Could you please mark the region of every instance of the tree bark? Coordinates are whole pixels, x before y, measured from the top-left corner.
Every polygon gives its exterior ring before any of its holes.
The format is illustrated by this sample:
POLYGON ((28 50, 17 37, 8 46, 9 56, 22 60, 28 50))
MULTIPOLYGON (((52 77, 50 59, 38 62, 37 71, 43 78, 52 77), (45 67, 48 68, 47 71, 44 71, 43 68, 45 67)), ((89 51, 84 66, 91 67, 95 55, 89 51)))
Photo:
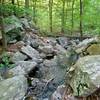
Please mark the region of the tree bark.
POLYGON ((37 0, 33 0, 33 20, 35 24, 37 23, 36 18, 36 10, 37 0))
POLYGON ((73 33, 74 23, 74 6, 75 0, 72 0, 72 26, 71 33, 73 33))
POLYGON ((25 8, 29 8, 29 0, 25 0, 25 8))
POLYGON ((53 30, 52 25, 53 27, 53 24, 52 19, 53 21, 52 16, 52 12, 53 4, 53 0, 49 0, 49 20, 50 24, 49 22, 50 28, 50 32, 54 31, 53 30))
POLYGON ((4 20, 3 16, 0 16, 1 24, 1 28, 2 38, 3 50, 4 51, 8 50, 7 49, 7 44, 6 37, 6 33, 4 31, 4 21, 2 20, 4 20))
POLYGON ((15 0, 12 0, 12 4, 14 5, 15 4, 15 0))
MULTIPOLYGON (((2 11, 0 17, 0 23, 1 21, 0 25, 1 29, 2 39, 3 51, 6 51, 7 49, 7 44, 6 33, 4 31, 4 16, 2 15, 4 15, 2 11)), ((0 4, 1 2, 3 7, 4 2, 5 1, 2 1, 4 0, 0 1, 0 4)))
POLYGON ((62 19, 61 24, 61 32, 64 33, 65 29, 65 0, 62 0, 62 17, 61 21, 62 19))
POLYGON ((83 9, 83 5, 82 7, 83 3, 82 5, 82 0, 80 0, 80 33, 81 39, 83 37, 83 33, 82 26, 82 21, 83 9))

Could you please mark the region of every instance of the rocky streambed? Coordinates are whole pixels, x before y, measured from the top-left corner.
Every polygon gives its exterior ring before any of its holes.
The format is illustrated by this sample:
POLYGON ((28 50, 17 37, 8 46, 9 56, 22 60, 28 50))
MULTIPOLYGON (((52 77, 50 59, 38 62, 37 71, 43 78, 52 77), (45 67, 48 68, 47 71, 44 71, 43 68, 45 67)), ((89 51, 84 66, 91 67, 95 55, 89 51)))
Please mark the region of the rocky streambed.
MULTIPOLYGON (((0 72, 0 100, 85 100, 83 99, 92 100, 99 100, 100 98, 99 90, 100 86, 100 42, 99 37, 94 37, 82 40, 81 42, 79 38, 57 37, 58 38, 50 37, 42 37, 35 34, 34 34, 33 30, 29 31, 25 34, 24 34, 21 40, 16 42, 10 42, 9 48, 8 49, 6 53, 9 57, 9 62, 14 66, 9 68, 5 67, 1 67, 0 72)), ((26 30, 28 25, 28 29, 32 29, 30 27, 26 21, 22 21, 25 27, 26 30)), ((1 58, 1 64, 4 64, 5 60, 2 61, 2 56, 1 58)), ((5 64, 8 66, 8 63, 5 64)))

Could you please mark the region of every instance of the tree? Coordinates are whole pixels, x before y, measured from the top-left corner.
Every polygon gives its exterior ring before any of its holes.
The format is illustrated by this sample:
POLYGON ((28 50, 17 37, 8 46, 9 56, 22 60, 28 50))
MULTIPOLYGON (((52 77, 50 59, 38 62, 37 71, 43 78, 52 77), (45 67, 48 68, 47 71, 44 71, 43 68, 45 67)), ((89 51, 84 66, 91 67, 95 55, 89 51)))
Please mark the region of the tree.
POLYGON ((75 0, 72 0, 72 29, 71 30, 73 34, 74 22, 74 4, 75 0))
POLYGON ((65 0, 62 0, 62 12, 61 25, 61 32, 64 33, 65 29, 65 0))
POLYGON ((51 33, 53 29, 52 28, 52 23, 53 25, 52 20, 52 15, 53 11, 52 10, 53 4, 53 0, 49 0, 49 20, 50 24, 49 22, 50 27, 50 31, 51 33))
POLYGON ((15 0, 12 0, 12 4, 14 5, 15 4, 15 0))
POLYGON ((33 20, 36 25, 36 10, 37 0, 33 0, 33 20))
MULTIPOLYGON (((7 49, 7 45, 6 34, 4 31, 4 18, 3 11, 0 11, 1 15, 0 13, 0 24, 2 37, 3 50, 4 51, 8 50, 7 49)), ((3 0, 0 1, 1 5, 2 3, 2 8, 4 3, 3 0)))
POLYGON ((25 7, 26 9, 29 8, 29 0, 25 0, 25 7))
POLYGON ((83 8, 82 4, 83 6, 82 0, 80 0, 80 33, 81 39, 83 37, 83 33, 82 26, 82 19, 83 12, 83 8))

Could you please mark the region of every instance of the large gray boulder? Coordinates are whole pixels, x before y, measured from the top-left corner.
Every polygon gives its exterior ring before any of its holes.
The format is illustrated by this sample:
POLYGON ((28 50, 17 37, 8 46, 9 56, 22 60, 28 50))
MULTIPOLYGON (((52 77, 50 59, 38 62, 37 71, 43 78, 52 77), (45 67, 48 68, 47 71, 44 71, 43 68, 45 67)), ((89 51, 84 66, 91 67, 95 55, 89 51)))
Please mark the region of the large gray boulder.
POLYGON ((94 92, 95 91, 100 87, 100 55, 95 55, 93 56, 87 56, 79 59, 75 65, 71 67, 68 74, 67 73, 67 77, 69 77, 68 81, 72 88, 74 92, 74 95, 77 96, 87 96, 94 92))
POLYGON ((39 53, 38 51, 31 47, 32 46, 26 45, 28 46, 23 46, 21 49, 21 51, 32 59, 36 59, 35 58, 39 59, 40 58, 39 53))
POLYGON ((35 68, 37 65, 37 63, 32 61, 20 61, 15 63, 16 67, 18 66, 22 67, 20 68, 22 69, 27 73, 31 70, 35 68))
POLYGON ((53 79, 53 77, 56 84, 60 84, 64 82, 64 80, 66 73, 70 68, 70 67, 74 62, 75 64, 76 59, 72 59, 74 58, 74 55, 71 55, 70 52, 65 52, 67 53, 59 54, 56 56, 54 56, 54 58, 50 60, 44 60, 43 65, 45 66, 44 69, 45 71, 46 69, 45 73, 46 71, 46 74, 44 74, 46 79, 48 80, 49 79, 53 79))
POLYGON ((18 76, 17 76, 1 81, 0 82, 0 100, 22 100, 25 94, 27 87, 27 79, 22 75, 18 76))
POLYGON ((27 56, 18 51, 19 52, 16 52, 13 56, 12 58, 11 56, 11 61, 15 63, 19 61, 23 61, 28 58, 27 57, 27 56))

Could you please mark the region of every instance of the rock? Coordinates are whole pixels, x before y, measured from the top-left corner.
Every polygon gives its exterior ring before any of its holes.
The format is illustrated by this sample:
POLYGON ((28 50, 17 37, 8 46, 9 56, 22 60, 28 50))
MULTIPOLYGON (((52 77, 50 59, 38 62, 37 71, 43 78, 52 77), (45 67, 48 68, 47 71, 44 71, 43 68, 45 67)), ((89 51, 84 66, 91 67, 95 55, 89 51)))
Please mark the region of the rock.
POLYGON ((51 59, 47 60, 48 59, 44 60, 43 65, 45 67, 42 67, 42 71, 44 74, 44 78, 48 80, 49 79, 55 78, 54 79, 54 81, 56 85, 61 84, 64 82, 65 75, 66 73, 70 68, 70 66, 74 64, 77 60, 77 54, 73 54, 75 53, 68 51, 70 52, 68 52, 61 54, 56 54, 58 55, 53 57, 55 58, 53 58, 50 60, 51 59))
POLYGON ((51 37, 47 37, 48 43, 49 45, 56 46, 57 43, 56 38, 51 37))
POLYGON ((40 57, 43 59, 47 58, 46 57, 46 54, 44 53, 40 53, 40 57))
POLYGON ((62 45, 56 44, 56 47, 55 45, 54 49, 57 54, 62 53, 66 53, 66 49, 61 46, 62 45))
POLYGON ((20 66, 17 66, 9 70, 8 75, 9 73, 12 77, 15 76, 19 75, 23 75, 27 74, 27 70, 25 73, 25 69, 19 65, 20 66))
POLYGON ((20 50, 25 44, 23 41, 20 41, 15 44, 13 44, 8 47, 8 51, 11 52, 16 52, 20 50))
POLYGON ((52 94, 51 100, 62 100, 63 99, 63 95, 65 90, 65 86, 63 85, 59 86, 58 86, 57 90, 52 94))
POLYGON ((44 60, 43 65, 45 66, 44 69, 45 72, 44 76, 47 80, 50 79, 54 78, 54 82, 57 84, 60 84, 64 82, 65 74, 68 69, 69 69, 69 65, 68 58, 67 59, 66 55, 57 55, 59 56, 55 56, 53 59, 49 60, 44 60))
POLYGON ((96 43, 100 42, 98 37, 93 37, 95 38, 86 39, 81 42, 77 45, 76 50, 77 53, 81 53, 86 50, 86 48, 90 45, 94 43, 96 43))
MULTIPOLYGON (((42 80, 40 81, 39 79, 35 78, 33 78, 32 83, 31 81, 32 87, 29 87, 28 90, 31 90, 31 94, 32 94, 38 97, 43 95, 42 94, 44 88, 46 84, 46 82, 42 80)), ((29 91, 29 93, 30 93, 30 92, 29 91)))
POLYGON ((64 37, 59 37, 58 39, 57 37, 57 42, 63 47, 64 47, 66 50, 68 46, 72 44, 71 43, 68 38, 64 37))
POLYGON ((18 51, 18 53, 17 51, 11 59, 12 59, 12 62, 16 62, 15 63, 19 61, 25 61, 23 60, 27 59, 27 56, 23 54, 18 51))
POLYGON ((0 76, 0 81, 4 80, 3 79, 1 75, 0 76))
POLYGON ((46 46, 39 46, 39 51, 40 51, 46 54, 53 54, 54 52, 54 50, 52 46, 50 45, 46 46))
POLYGON ((14 22, 9 24, 5 23, 5 25, 4 29, 5 33, 6 33, 10 31, 18 28, 22 28, 22 26, 20 22, 20 20, 15 16, 13 15, 8 17, 4 20, 12 19, 13 21, 14 22))
POLYGON ((32 41, 30 45, 32 45, 30 46, 36 49, 39 47, 38 41, 34 40, 35 41, 32 41))
POLYGON ((39 80, 39 79, 36 78, 33 78, 33 80, 32 80, 32 87, 29 88, 32 89, 32 93, 33 93, 33 95, 36 95, 39 98, 39 100, 45 100, 51 96, 52 93, 55 90, 55 85, 53 85, 54 83, 53 83, 53 80, 51 79, 50 80, 44 80, 44 79, 39 80), (41 99, 40 99, 41 98, 41 99))
POLYGON ((22 24, 25 29, 31 29, 28 21, 26 18, 21 18, 20 20, 22 24))
MULTIPOLYGON (((26 72, 24 73, 27 73, 31 70, 35 68, 37 65, 37 63, 32 61, 19 61, 15 63, 16 68, 13 69, 15 69, 15 73, 16 73, 16 69, 20 70, 18 69, 23 70, 26 72), (18 68, 19 65, 21 68, 18 68)), ((13 70, 13 72, 14 72, 14 71, 13 70)), ((22 70, 22 72, 23 72, 23 71, 22 70)))
POLYGON ((73 93, 66 93, 69 91, 65 89, 67 89, 65 85, 61 85, 59 86, 58 87, 54 93, 52 95, 50 100, 79 100, 81 99, 77 99, 71 94, 73 93))
POLYGON ((28 34, 26 34, 23 39, 24 43, 27 45, 32 45, 37 47, 38 44, 39 46, 39 39, 37 35, 30 33, 28 34), (35 43, 35 44, 34 45, 34 43, 35 43))
POLYGON ((1 81, 0 82, 0 99, 3 100, 19 100, 23 99, 24 96, 26 92, 27 86, 27 79, 22 75, 18 76, 17 76, 1 81))
POLYGON ((67 78, 69 75, 69 77, 68 81, 74 92, 74 96, 84 96, 82 97, 90 95, 92 92, 93 94, 95 90, 96 91, 100 86, 100 55, 95 55, 93 56, 86 56, 84 57, 79 59, 75 65, 71 67, 67 75, 67 78))
POLYGON ((23 47, 22 46, 21 51, 32 59, 39 59, 40 58, 39 53, 39 52, 35 50, 35 49, 28 45, 23 47))
POLYGON ((98 44, 93 44, 87 48, 86 52, 90 55, 100 55, 100 43, 96 43, 98 44))
POLYGON ((5 20, 4 26, 4 30, 6 34, 7 39, 6 37, 7 40, 7 43, 14 43, 22 39, 23 35, 21 32, 23 30, 22 23, 21 25, 20 21, 16 16, 12 15, 13 16, 6 17, 5 20), (9 20, 10 20, 10 23, 6 22, 9 20))

